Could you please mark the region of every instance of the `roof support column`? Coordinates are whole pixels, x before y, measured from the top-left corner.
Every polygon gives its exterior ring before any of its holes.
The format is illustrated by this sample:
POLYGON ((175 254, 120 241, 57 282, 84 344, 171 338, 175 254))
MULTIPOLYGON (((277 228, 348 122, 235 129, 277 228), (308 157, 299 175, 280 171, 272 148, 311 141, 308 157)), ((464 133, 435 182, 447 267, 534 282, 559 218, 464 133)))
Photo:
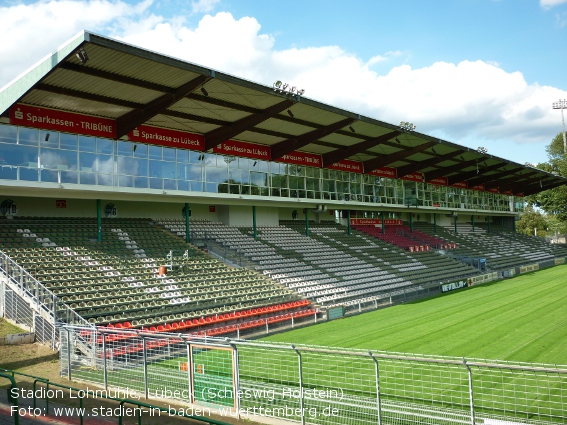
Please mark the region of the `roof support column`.
POLYGON ((434 232, 436 235, 437 231, 437 226, 436 213, 433 213, 433 218, 434 232))
POLYGON ((458 218, 459 217, 455 215, 454 218, 454 229, 455 233, 458 233, 457 226, 458 218))
POLYGON ((491 218, 489 215, 487 218, 487 223, 488 231, 490 234, 491 228, 491 218))
POLYGON ((101 205, 102 203, 100 199, 96 200, 97 220, 97 242, 102 242, 102 210, 101 212, 102 207, 101 205))
POLYGON ((383 210, 381 213, 382 230, 383 235, 384 234, 386 233, 385 220, 385 214, 383 210))
POLYGON ((347 211, 347 234, 350 235, 351 235, 351 212, 349 208, 347 211))
POLYGON ((475 230, 475 222, 474 215, 471 215, 471 219, 472 229, 473 233, 475 230))
POLYGON ((186 239, 186 243, 190 243, 191 242, 190 229, 190 212, 189 205, 190 204, 186 203, 185 204, 184 212, 186 229, 185 233, 186 239))
POLYGON ((413 213, 410 212, 409 215, 409 220, 410 232, 413 233, 413 213))
POLYGON ((257 221, 256 210, 256 206, 253 206, 252 209, 253 228, 253 235, 254 239, 257 239, 257 221))
POLYGON ((309 222, 309 209, 307 208, 305 208, 305 221, 306 219, 305 226, 305 233, 306 237, 309 237, 310 235, 309 222))

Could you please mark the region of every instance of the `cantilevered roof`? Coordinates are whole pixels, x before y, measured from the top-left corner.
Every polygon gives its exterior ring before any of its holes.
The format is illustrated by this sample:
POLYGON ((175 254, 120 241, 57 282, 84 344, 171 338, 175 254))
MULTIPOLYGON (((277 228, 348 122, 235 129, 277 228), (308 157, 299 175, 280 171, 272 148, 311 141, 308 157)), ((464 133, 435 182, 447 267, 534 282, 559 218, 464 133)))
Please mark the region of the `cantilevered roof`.
POLYGON ((484 185, 485 190, 496 189, 502 192, 528 195, 567 183, 567 179, 443 140, 312 100, 294 93, 255 83, 221 72, 139 48, 88 32, 82 32, 55 53, 0 91, 0 114, 5 120, 16 103, 106 118, 115 122, 115 138, 120 139, 142 124, 204 135, 204 150, 209 150, 229 139, 269 146, 272 160, 277 160, 294 151, 300 151, 320 155, 324 167, 346 160, 362 162, 365 173, 384 167, 396 168, 398 177, 422 172, 425 180, 444 179, 449 185, 467 181, 469 187, 484 185), (80 48, 88 54, 88 60, 83 63, 76 54, 80 48))

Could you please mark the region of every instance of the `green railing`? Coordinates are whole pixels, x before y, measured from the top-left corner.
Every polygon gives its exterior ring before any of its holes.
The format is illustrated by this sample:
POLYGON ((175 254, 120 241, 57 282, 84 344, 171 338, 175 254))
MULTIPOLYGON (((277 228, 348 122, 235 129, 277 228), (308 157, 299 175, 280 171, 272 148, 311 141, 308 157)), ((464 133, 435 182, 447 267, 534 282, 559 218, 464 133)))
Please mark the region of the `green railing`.
MULTIPOLYGON (((151 411, 152 413, 159 412, 170 413, 171 408, 167 408, 142 402, 137 400, 119 398, 108 396, 101 391, 89 390, 85 390, 57 383, 52 382, 48 379, 26 374, 21 372, 0 368, 0 378, 4 378, 10 380, 11 384, 8 390, 8 400, 15 409, 11 409, 14 413, 14 424, 19 425, 19 409, 18 398, 12 396, 14 388, 18 388, 15 378, 16 375, 28 378, 33 379, 32 389, 33 393, 33 414, 36 413, 38 402, 37 394, 42 394, 46 397, 38 397, 45 401, 45 415, 49 415, 49 403, 52 397, 49 397, 50 389, 56 388, 68 391, 68 394, 79 402, 79 407, 75 410, 79 415, 80 425, 83 425, 86 410, 83 410, 84 406, 83 399, 94 398, 104 399, 119 403, 119 408, 112 411, 118 411, 117 417, 119 421, 119 425, 123 424, 124 416, 132 416, 128 413, 133 413, 137 416, 138 425, 142 425, 142 414, 151 411), (133 405, 138 407, 133 409, 124 407, 126 405, 133 405), (37 386, 42 384, 45 386, 43 391, 37 386), (142 408, 148 409, 145 412, 142 408)), ((189 414, 179 408, 175 413, 175 417, 184 417, 192 420, 214 425, 230 425, 225 422, 202 416, 189 414)))

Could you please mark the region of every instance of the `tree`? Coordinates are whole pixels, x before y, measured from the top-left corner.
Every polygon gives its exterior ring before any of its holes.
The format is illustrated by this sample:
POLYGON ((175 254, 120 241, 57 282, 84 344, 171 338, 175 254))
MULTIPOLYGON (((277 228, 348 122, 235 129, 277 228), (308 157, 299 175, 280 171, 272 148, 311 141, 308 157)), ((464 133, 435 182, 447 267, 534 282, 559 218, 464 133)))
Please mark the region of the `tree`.
MULTIPOLYGON (((561 222, 567 223, 567 186, 563 185, 552 189, 546 190, 530 196, 526 199, 528 203, 540 208, 548 214, 556 218, 561 222)), ((559 133, 546 148, 549 160, 549 162, 538 164, 537 168, 549 172, 554 173, 567 178, 567 158, 564 152, 562 133, 559 133)))
POLYGON ((546 215, 545 217, 540 211, 536 211, 530 204, 526 209, 519 219, 516 223, 516 231, 524 234, 534 236, 534 229, 537 229, 537 236, 545 236, 549 225, 546 215))

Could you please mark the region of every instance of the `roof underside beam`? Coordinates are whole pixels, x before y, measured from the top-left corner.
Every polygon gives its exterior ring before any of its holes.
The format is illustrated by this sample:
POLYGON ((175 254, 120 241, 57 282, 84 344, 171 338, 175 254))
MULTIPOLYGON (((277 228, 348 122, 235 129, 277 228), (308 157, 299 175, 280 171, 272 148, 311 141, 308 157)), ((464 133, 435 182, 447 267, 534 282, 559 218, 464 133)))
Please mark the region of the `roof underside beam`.
MULTIPOLYGON (((497 187, 502 191, 520 188, 526 186, 533 184, 539 184, 539 179, 533 177, 538 174, 538 171, 534 171, 523 174, 511 176, 511 181, 507 181, 501 184, 502 180, 498 181, 490 182, 484 186, 487 189, 497 187)), ((546 179, 548 176, 545 176, 546 179)))
MULTIPOLYGON (((511 184, 509 180, 513 179, 514 183, 518 183, 518 180, 536 173, 517 174, 513 174, 522 169, 518 169, 513 172, 508 172, 500 173, 493 175, 489 176, 479 184, 485 184, 486 189, 490 188, 494 188, 496 187, 500 188, 507 184, 511 184)), ((525 180, 523 184, 527 183, 525 180)))
POLYGON ((534 194, 550 189, 561 186, 567 183, 557 180, 553 180, 549 182, 535 182, 529 185, 525 186, 520 186, 516 192, 521 193, 523 192, 525 196, 534 194))
POLYGON ((333 133, 357 120, 351 118, 347 118, 325 127, 311 131, 302 135, 279 142, 271 146, 272 160, 276 160, 293 151, 301 148, 317 140, 333 133))
POLYGON ((229 125, 220 127, 205 134, 205 150, 211 149, 215 146, 245 131, 250 130, 255 126, 280 113, 294 104, 294 100, 284 100, 261 111, 245 117, 229 125))
POLYGON ((381 156, 364 162, 364 171, 370 171, 378 169, 381 167, 386 166, 399 160, 401 160, 412 155, 423 151, 436 145, 436 142, 428 142, 409 149, 404 149, 389 155, 381 156))
POLYGON ((363 141, 350 146, 346 146, 327 153, 322 156, 323 166, 326 166, 340 161, 350 156, 358 154, 378 145, 382 144, 399 135, 402 131, 394 131, 374 138, 363 141))
POLYGON ((463 153, 463 151, 457 151, 450 153, 446 154, 437 156, 433 158, 427 160, 421 161, 406 165, 397 168, 398 175, 404 176, 413 172, 422 170, 435 165, 439 163, 453 158, 463 153))
MULTIPOLYGON (((470 185, 474 186, 483 182, 478 182, 479 179, 483 177, 486 178, 484 174, 498 169, 508 165, 500 163, 488 166, 481 167, 477 162, 477 169, 470 171, 461 173, 455 176, 448 177, 448 182, 450 185, 456 183, 460 181, 467 180, 470 185)), ((492 176, 489 177, 488 181, 492 180, 492 176)))
MULTIPOLYGON (((465 161, 446 167, 442 167, 436 170, 433 170, 425 173, 425 181, 429 181, 441 177, 446 176, 455 172, 463 171, 462 170, 478 163, 480 159, 475 159, 473 160, 465 161)), ((462 173, 458 175, 453 177, 457 179, 457 181, 462 181, 461 177, 462 173)))
POLYGON ((144 105, 143 109, 135 109, 121 116, 116 119, 116 138, 120 138, 138 126, 164 111, 179 100, 206 82, 211 77, 201 75, 177 88, 174 93, 167 93, 162 95, 150 102, 144 105))

